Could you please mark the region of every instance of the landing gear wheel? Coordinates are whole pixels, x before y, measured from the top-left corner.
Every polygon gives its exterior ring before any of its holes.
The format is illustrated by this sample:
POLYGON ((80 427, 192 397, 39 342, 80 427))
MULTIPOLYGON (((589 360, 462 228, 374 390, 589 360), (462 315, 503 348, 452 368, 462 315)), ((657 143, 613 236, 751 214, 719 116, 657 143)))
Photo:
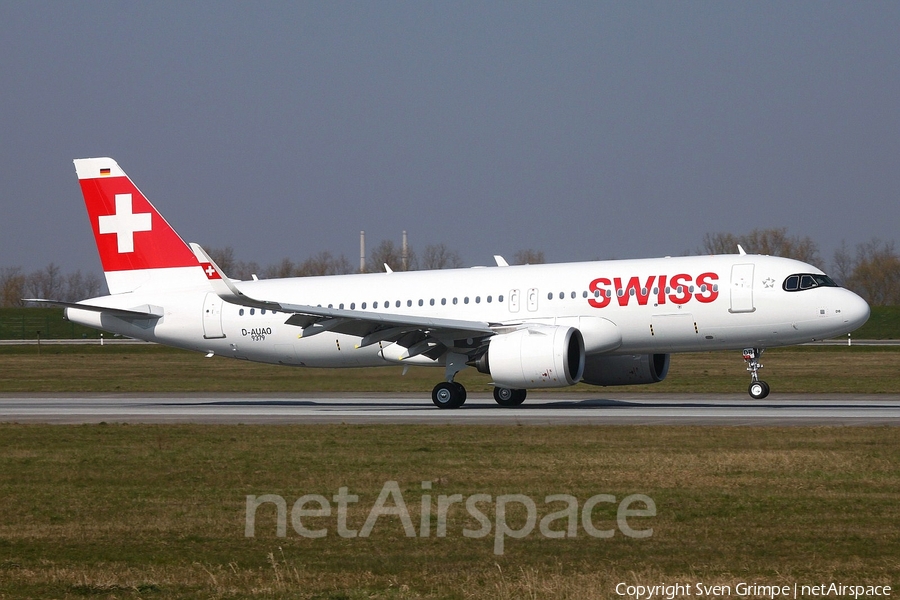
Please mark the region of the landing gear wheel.
POLYGON ((748 391, 751 397, 758 400, 767 397, 770 391, 769 385, 763 381, 755 381, 750 384, 748 391))
POLYGON ((432 399, 434 404, 438 407, 444 409, 449 409, 458 408, 463 405, 466 400, 466 391, 463 385, 455 382, 441 382, 435 386, 432 392, 432 399))
POLYGON ((768 384, 758 379, 758 372, 763 366, 759 361, 760 357, 765 350, 760 348, 747 348, 743 350, 743 357, 747 365, 747 370, 751 375, 751 383, 748 389, 749 395, 755 399, 762 399, 769 395, 770 389, 768 384))
POLYGON ((456 408, 462 406, 465 402, 467 398, 467 392, 464 386, 460 383, 452 382, 452 385, 456 388, 457 399, 458 403, 453 407, 456 408))
POLYGON ((501 387, 494 387, 493 394, 495 400, 500 406, 507 407, 512 407, 521 405, 524 401, 528 392, 523 389, 513 389, 501 387))

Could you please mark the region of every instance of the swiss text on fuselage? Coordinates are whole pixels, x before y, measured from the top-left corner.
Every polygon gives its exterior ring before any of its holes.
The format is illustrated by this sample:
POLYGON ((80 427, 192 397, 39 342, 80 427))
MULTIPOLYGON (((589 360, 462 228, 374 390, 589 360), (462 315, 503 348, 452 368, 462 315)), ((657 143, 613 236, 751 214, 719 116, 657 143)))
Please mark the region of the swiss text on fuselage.
POLYGON ((718 286, 719 276, 711 271, 694 276, 684 273, 673 275, 649 275, 643 282, 638 275, 626 279, 621 277, 600 277, 590 282, 589 291, 595 295, 587 300, 589 305, 595 308, 604 308, 611 304, 614 296, 619 305, 624 307, 633 302, 642 306, 652 302, 657 305, 670 303, 678 305, 685 304, 693 300, 703 303, 715 302, 719 294, 718 286))

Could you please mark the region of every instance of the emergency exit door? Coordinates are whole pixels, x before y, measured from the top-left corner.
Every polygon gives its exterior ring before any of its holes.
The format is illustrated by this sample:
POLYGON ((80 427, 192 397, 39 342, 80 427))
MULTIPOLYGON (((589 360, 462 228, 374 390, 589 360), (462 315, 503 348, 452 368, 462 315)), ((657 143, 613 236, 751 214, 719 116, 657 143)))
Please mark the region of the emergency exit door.
POLYGON ((203 323, 204 339, 224 338, 225 336, 222 324, 222 308, 223 300, 214 293, 209 293, 205 296, 202 321, 203 323))

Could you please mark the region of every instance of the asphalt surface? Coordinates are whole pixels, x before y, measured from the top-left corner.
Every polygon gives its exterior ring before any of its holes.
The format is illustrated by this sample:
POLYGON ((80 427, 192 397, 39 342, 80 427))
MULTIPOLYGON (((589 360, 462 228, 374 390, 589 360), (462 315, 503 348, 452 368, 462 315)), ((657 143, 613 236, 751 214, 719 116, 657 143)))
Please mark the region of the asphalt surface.
POLYGON ((362 424, 492 424, 496 425, 545 424, 751 425, 764 426, 852 425, 900 425, 900 394, 866 395, 842 394, 774 394, 763 400, 754 400, 743 394, 685 394, 629 393, 614 394, 538 393, 532 392, 524 404, 515 408, 500 408, 488 394, 471 394, 464 407, 454 410, 440 410, 421 394, 297 394, 293 395, 203 394, 0 394, 0 422, 73 424, 78 423, 121 422, 130 423, 293 424, 345 423, 362 424))

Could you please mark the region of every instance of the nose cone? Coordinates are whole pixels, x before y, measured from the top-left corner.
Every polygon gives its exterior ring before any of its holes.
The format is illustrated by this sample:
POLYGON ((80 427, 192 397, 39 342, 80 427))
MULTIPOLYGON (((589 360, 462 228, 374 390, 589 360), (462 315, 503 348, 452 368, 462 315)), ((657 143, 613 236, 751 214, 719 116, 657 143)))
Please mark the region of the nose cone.
POLYGON ((845 289, 845 298, 841 305, 842 315, 847 326, 847 333, 851 332, 862 326, 868 319, 870 315, 870 308, 866 301, 856 294, 845 289))

